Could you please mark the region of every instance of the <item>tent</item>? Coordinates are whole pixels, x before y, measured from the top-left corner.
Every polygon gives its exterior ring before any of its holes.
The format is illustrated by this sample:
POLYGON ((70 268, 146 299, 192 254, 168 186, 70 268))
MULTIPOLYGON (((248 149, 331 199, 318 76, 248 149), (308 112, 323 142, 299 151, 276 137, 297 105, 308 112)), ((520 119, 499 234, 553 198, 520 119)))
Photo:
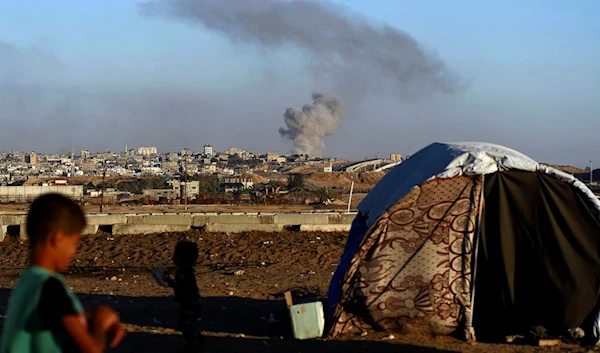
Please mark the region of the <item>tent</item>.
POLYGON ((464 331, 468 340, 474 340, 475 328, 480 336, 519 333, 538 324, 551 331, 579 327, 596 314, 600 286, 600 201, 584 184, 571 175, 541 164, 518 152, 505 147, 486 143, 465 142, 461 143, 433 143, 392 169, 372 190, 359 205, 342 257, 329 287, 330 336, 367 330, 445 334, 464 331))

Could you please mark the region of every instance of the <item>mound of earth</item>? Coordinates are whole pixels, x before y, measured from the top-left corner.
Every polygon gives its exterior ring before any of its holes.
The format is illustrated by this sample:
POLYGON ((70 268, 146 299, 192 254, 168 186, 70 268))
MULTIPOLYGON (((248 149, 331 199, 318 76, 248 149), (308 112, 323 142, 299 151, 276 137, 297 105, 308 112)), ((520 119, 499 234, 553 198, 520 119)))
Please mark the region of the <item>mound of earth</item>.
POLYGON ((258 184, 265 184, 269 183, 270 179, 262 175, 257 174, 253 173, 254 174, 246 174, 246 177, 250 177, 248 178, 252 179, 253 183, 258 184))
POLYGON ((573 175, 584 173, 587 171, 584 169, 579 168, 571 166, 558 165, 544 164, 554 168, 573 175))
POLYGON ((350 164, 350 162, 345 160, 339 160, 332 162, 327 162, 312 164, 302 165, 291 169, 289 173, 298 173, 307 174, 319 172, 322 172, 325 167, 329 167, 331 165, 334 169, 342 166, 350 164))
POLYGON ((305 177, 305 182, 312 184, 319 187, 326 187, 330 188, 335 187, 344 187, 349 190, 349 189, 353 180, 355 184, 354 187, 357 192, 363 191, 367 191, 374 187, 385 174, 385 172, 340 172, 332 173, 320 172, 311 174, 305 177))

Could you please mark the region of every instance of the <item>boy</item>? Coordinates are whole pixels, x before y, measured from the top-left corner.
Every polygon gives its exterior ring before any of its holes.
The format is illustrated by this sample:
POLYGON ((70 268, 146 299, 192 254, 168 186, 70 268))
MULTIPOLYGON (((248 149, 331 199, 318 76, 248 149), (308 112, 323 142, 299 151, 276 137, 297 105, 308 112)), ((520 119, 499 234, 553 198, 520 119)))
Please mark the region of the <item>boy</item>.
POLYGON ((199 290, 196 281, 195 272, 193 267, 198 258, 198 248, 196 243, 189 241, 179 241, 176 246, 173 257, 173 261, 177 268, 174 279, 167 274, 164 274, 161 268, 155 274, 155 278, 160 285, 170 287, 174 289, 174 298, 180 305, 179 327, 183 335, 185 343, 185 352, 198 352, 202 347, 204 340, 201 334, 198 325, 198 321, 200 317, 201 309, 199 290))
POLYGON ((34 201, 29 210, 26 226, 30 249, 30 266, 24 270, 11 293, 10 297, 0 345, 0 353, 87 352, 104 352, 107 338, 111 347, 115 347, 121 340, 125 333, 118 316, 112 309, 102 306, 89 315, 85 314, 80 302, 59 273, 65 271, 71 259, 76 253, 77 245, 86 224, 85 216, 79 206, 66 197, 56 194, 45 194, 34 201))

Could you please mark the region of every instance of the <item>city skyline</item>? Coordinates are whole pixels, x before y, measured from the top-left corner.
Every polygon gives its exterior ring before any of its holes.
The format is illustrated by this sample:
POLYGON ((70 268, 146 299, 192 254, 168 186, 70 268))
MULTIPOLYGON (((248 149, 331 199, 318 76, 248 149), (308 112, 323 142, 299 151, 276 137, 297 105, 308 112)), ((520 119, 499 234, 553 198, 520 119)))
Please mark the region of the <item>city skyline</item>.
MULTIPOLYGON (((84 157, 84 154, 91 157, 98 156, 107 153, 119 156, 130 153, 134 156, 142 156, 146 157, 176 154, 183 156, 183 151, 197 155, 216 157, 222 154, 236 155, 235 151, 243 152, 249 154, 254 157, 267 157, 271 154, 275 154, 279 156, 294 156, 294 153, 284 153, 272 150, 266 151, 254 151, 232 146, 225 148, 216 148, 211 144, 204 144, 202 148, 197 148, 183 147, 176 150, 170 150, 162 151, 153 145, 146 144, 146 145, 129 148, 125 144, 125 148, 120 151, 106 150, 101 150, 95 151, 87 149, 83 149, 79 150, 74 148, 68 151, 44 153, 43 151, 30 151, 10 150, 6 151, 0 150, 0 154, 9 154, 13 153, 25 156, 32 155, 39 156, 52 155, 84 157), (140 152, 141 149, 145 150, 152 149, 156 151, 156 153, 140 152)), ((397 149, 386 152, 372 152, 356 159, 337 156, 329 156, 317 157, 318 159, 327 160, 334 160, 355 162, 373 159, 381 159, 391 161, 401 158, 409 157, 419 151, 410 152, 410 146, 405 153, 397 149)), ((537 163, 563 166, 568 167, 573 167, 584 170, 594 168, 594 160, 588 160, 586 164, 578 165, 573 163, 559 164, 546 161, 537 161, 537 163)))
MULTIPOLYGON (((24 150, 0 150, 0 154, 7 154, 12 153, 28 155, 29 153, 43 155, 63 155, 68 156, 72 155, 80 157, 85 153, 95 154, 112 153, 118 155, 133 152, 134 155, 158 155, 175 153, 180 155, 185 150, 195 154, 206 154, 207 148, 211 151, 208 155, 216 155, 220 153, 228 154, 236 154, 229 152, 233 150, 242 152, 246 152, 263 156, 274 153, 284 156, 292 156, 297 154, 290 152, 284 152, 272 150, 264 151, 254 151, 237 147, 231 145, 227 147, 216 148, 211 144, 205 144, 200 148, 192 148, 187 146, 174 150, 161 150, 149 144, 138 146, 130 146, 126 145, 122 150, 112 150, 108 149, 100 150, 81 149, 73 148, 68 150, 58 151, 24 150), (148 150, 149 148, 157 152, 140 152, 140 150, 148 150)), ((371 151, 372 157, 385 158, 385 155, 391 156, 396 154, 405 155, 395 149, 389 153, 383 152, 375 152, 371 151)), ((345 159, 335 156, 325 156, 316 158, 329 159, 345 159)))
MULTIPOLYGON (((600 127, 600 85, 599 43, 595 38, 600 26, 591 14, 600 11, 600 3, 585 0, 574 4, 536 0, 523 4, 517 1, 473 3, 466 1, 427 3, 386 1, 348 1, 322 2, 308 13, 331 17, 331 23, 349 24, 346 33, 320 23, 311 24, 315 31, 293 26, 296 15, 284 6, 279 9, 296 37, 257 36, 237 28, 207 26, 202 13, 210 13, 210 0, 189 2, 205 11, 184 13, 173 4, 187 1, 147 1, 58 4, 26 1, 0 3, 0 20, 6 29, 0 37, 0 123, 0 150, 32 150, 44 153, 85 149, 121 151, 123 144, 142 145, 152 142, 159 150, 201 149, 207 140, 220 149, 233 145, 249 150, 291 153, 294 145, 279 135, 287 108, 299 108, 310 102, 310 93, 321 92, 341 97, 346 104, 346 116, 333 135, 324 137, 325 155, 347 159, 361 159, 366 154, 413 153, 435 141, 479 141, 495 143, 520 151, 539 162, 587 166, 589 160, 600 160, 596 134, 600 127), (346 36, 374 52, 373 62, 386 62, 386 51, 398 56, 388 44, 402 39, 422 49, 405 53, 425 54, 425 63, 439 63, 448 70, 436 71, 420 78, 437 79, 442 72, 457 80, 461 89, 411 96, 415 83, 407 84, 411 92, 378 83, 387 71, 364 68, 365 58, 357 55, 335 60, 347 47, 317 36, 329 28, 341 40, 346 36), (364 24, 376 29, 388 25, 396 37, 387 37, 379 32, 373 47, 366 44, 365 33, 353 30, 364 24), (357 76, 340 81, 351 67, 357 76), (315 48, 323 48, 327 56, 315 54, 315 48)), ((231 11, 250 11, 234 1, 220 2, 231 11)), ((271 22, 269 29, 283 24, 271 22)))

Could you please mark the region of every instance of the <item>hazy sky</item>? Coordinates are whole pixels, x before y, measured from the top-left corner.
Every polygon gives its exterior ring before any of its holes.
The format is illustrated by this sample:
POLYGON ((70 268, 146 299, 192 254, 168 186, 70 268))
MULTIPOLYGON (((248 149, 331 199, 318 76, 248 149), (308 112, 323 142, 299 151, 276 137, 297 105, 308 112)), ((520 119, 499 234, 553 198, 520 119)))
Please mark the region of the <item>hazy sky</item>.
MULTIPOLYGON (((413 152, 435 141, 482 141, 498 143, 518 150, 539 161, 584 166, 592 159, 600 166, 600 26, 598 1, 460 1, 340 0, 321 17, 309 11, 289 11, 284 7, 273 13, 297 24, 281 36, 275 35, 283 26, 268 16, 261 17, 260 37, 242 32, 257 25, 249 16, 230 22, 214 8, 215 0, 157 0, 47 1, 22 0, 0 2, 0 150, 34 150, 43 153, 86 149, 120 151, 125 147, 155 145, 161 152, 189 147, 199 151, 206 142, 221 150, 231 146, 258 151, 290 152, 294 146, 279 135, 286 109, 312 103, 311 94, 316 91, 341 97, 346 104, 346 116, 336 134, 325 138, 325 155, 350 158, 413 152), (438 79, 447 78, 458 86, 444 90, 438 79), (344 40, 359 49, 349 52, 344 40), (214 16, 204 17, 211 5, 214 16), (147 12, 149 2, 156 10, 147 12), (397 74, 397 81, 385 80, 397 74), (344 37, 344 27, 352 34, 344 37), (419 57, 425 65, 415 65, 419 57)), ((240 4, 228 0, 224 13, 253 10, 233 8, 240 4)))

